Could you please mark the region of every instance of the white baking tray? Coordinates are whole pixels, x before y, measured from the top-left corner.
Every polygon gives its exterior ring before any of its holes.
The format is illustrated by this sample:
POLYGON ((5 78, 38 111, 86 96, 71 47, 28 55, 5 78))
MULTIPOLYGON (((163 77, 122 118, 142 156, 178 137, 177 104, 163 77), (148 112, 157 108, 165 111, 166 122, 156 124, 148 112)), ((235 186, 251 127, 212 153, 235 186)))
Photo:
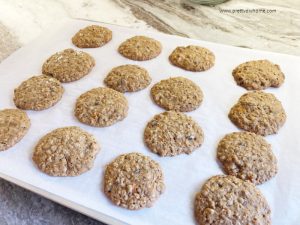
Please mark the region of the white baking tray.
MULTIPOLYGON (((38 112, 27 111, 33 125, 22 141, 7 151, 0 153, 0 177, 57 202, 108 224, 117 225, 121 224, 142 225, 180 225, 195 224, 193 213, 193 204, 194 196, 204 182, 211 176, 223 173, 216 160, 216 147, 218 142, 225 134, 238 130, 230 121, 227 116, 231 107, 246 90, 236 85, 231 74, 233 68, 244 61, 258 59, 268 59, 280 65, 286 76, 286 82, 278 89, 271 88, 265 91, 273 93, 280 99, 287 113, 287 122, 278 134, 265 137, 271 143, 279 164, 279 172, 274 179, 258 187, 267 199, 272 210, 273 225, 298 225, 300 220, 300 124, 299 120, 300 110, 300 57, 239 48, 158 33, 144 31, 100 23, 113 31, 113 40, 101 48, 83 49, 95 58, 97 64, 90 74, 78 81, 64 84, 65 92, 61 101, 50 109, 38 112), (183 76, 196 82, 204 91, 204 101, 200 108, 187 114, 193 117, 204 129, 205 139, 203 146, 190 155, 162 158, 150 152, 143 143, 143 131, 146 124, 154 115, 164 111, 151 101, 150 89, 154 83, 172 76, 183 76), (105 196, 102 190, 102 181, 105 165, 121 153, 137 151, 149 156, 160 163, 165 174, 166 192, 155 202, 154 207, 137 211, 130 211, 113 205, 105 196), (84 92, 92 88, 102 86, 104 77, 113 67, 129 63, 136 64, 146 68, 152 77, 152 83, 148 88, 139 92, 125 94, 129 102, 129 114, 125 120, 107 128, 95 128, 79 123, 73 115, 73 110, 76 98, 84 92), (71 125, 79 126, 93 134, 101 144, 101 150, 97 157, 93 168, 83 175, 76 177, 51 177, 39 171, 32 162, 31 158, 34 147, 40 138, 53 129, 71 125), (173 66, 168 62, 168 56, 175 47, 192 44, 207 47, 215 53, 216 65, 206 72, 189 72, 173 66), (136 62, 125 58, 118 54, 117 49, 121 42, 134 35, 146 35, 161 41, 163 48, 162 54, 150 61, 136 62)), ((30 44, 20 49, 0 64, 0 109, 13 108, 13 91, 22 81, 40 73, 43 62, 52 54, 66 48, 77 48, 71 44, 71 37, 81 28, 97 22, 73 20, 53 31, 49 31, 30 44)))

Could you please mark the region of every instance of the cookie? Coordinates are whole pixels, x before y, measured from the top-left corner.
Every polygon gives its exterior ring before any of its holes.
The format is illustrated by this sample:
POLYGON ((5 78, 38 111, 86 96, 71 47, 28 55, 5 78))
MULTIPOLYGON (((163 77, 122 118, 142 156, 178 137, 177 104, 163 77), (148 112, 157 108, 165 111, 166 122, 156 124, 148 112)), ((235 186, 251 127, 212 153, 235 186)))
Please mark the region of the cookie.
POLYGON ((243 87, 248 90, 261 90, 265 89, 269 87, 279 87, 285 81, 285 76, 278 65, 274 64, 267 60, 257 60, 255 61, 251 61, 243 63, 238 66, 233 70, 232 74, 235 80, 238 85, 243 87))
POLYGON ((143 155, 139 153, 130 153, 121 155, 114 160, 109 164, 107 166, 105 170, 104 181, 104 193, 115 205, 132 210, 136 210, 147 207, 151 207, 157 199, 163 192, 165 188, 162 170, 158 163, 157 163, 149 157, 143 155))
POLYGON ((76 46, 80 48, 95 48, 100 47, 104 45, 109 42, 112 38, 112 31, 105 27, 103 27, 96 25, 91 25, 79 30, 72 38, 72 43, 76 46))
POLYGON ((3 151, 8 149, 16 144, 25 136, 28 131, 30 127, 30 120, 26 113, 24 111, 17 109, 5 109, 0 111, 0 151, 3 151))
POLYGON ((20 86, 14 90, 14 102, 16 106, 21 109, 28 110, 43 110, 51 107, 57 103, 61 98, 63 94, 64 90, 60 82, 56 79, 50 76, 44 75, 40 75, 38 76, 34 76, 23 82, 22 82, 20 86))
POLYGON ((77 51, 72 49, 66 49, 56 53, 46 60, 46 61, 43 65, 42 70, 44 74, 51 76, 55 78, 61 82, 70 82, 78 80, 86 75, 91 71, 95 64, 94 58, 87 53, 81 51, 77 51))
POLYGON ((69 127, 59 128, 54 130, 43 137, 39 141, 34 150, 33 156, 33 160, 39 169, 43 172, 49 175, 54 176, 77 176, 91 169, 93 166, 94 161, 96 156, 99 151, 99 147, 95 138, 90 134, 78 127, 72 126, 74 127, 69 127))
POLYGON ((152 59, 156 57, 161 53, 162 49, 161 43, 158 41, 154 39, 144 36, 135 36, 133 37, 128 39, 119 46, 118 50, 120 54, 129 59, 139 61, 143 61, 152 59))
POLYGON ((171 110, 183 112, 187 112, 192 111, 198 108, 202 102, 203 98, 203 94, 199 86, 192 81, 188 79, 181 77, 175 77, 163 80, 153 86, 151 90, 151 95, 155 103, 161 107, 167 110, 171 110))
POLYGON ((147 125, 144 132, 144 140, 149 149, 153 152, 161 156, 173 156, 185 153, 185 154, 189 154, 199 147, 200 147, 203 142, 204 136, 203 132, 200 126, 190 117, 180 112, 168 111, 163 113, 156 115, 147 125))
POLYGON ((229 134, 228 134, 219 142, 217 150, 217 158, 221 163, 225 172, 230 175, 232 175, 244 180, 247 180, 255 184, 261 184, 267 181, 276 175, 277 171, 277 160, 271 149, 271 145, 266 142, 261 136, 253 133, 247 132, 234 132, 229 134))
POLYGON ((127 100, 123 94, 112 89, 108 88, 101 87, 99 88, 95 88, 83 94, 77 99, 75 109, 75 115, 80 122, 93 126, 98 127, 104 127, 109 126, 117 122, 123 120, 127 116, 128 108, 128 104, 127 100))
POLYGON ((124 65, 113 68, 106 77, 104 81, 105 83, 108 87, 120 92, 124 93, 125 92, 133 92, 141 90, 145 88, 149 85, 151 81, 151 76, 150 78, 149 74, 146 69, 143 68, 136 65, 124 65))
POLYGON ((188 45, 190 46, 182 47, 178 47, 173 51, 169 57, 169 60, 172 64, 185 70, 197 72, 200 71, 205 71, 209 69, 214 65, 215 61, 215 57, 214 55, 209 49, 198 46, 192 45, 188 45))
POLYGON ((196 220, 199 225, 215 225, 219 224, 226 225, 255 225, 253 224, 262 225, 271 225, 271 210, 266 200, 260 191, 255 186, 255 185, 247 181, 244 181, 233 176, 213 176, 203 185, 199 193, 197 193, 194 204, 194 211, 196 220))
POLYGON ((286 115, 281 103, 273 94, 260 91, 252 91, 254 92, 249 92, 241 96, 237 104, 232 107, 229 113, 229 117, 232 122, 238 127, 247 131, 255 133, 264 136, 271 134, 277 133, 280 128, 282 127, 286 120, 286 115))

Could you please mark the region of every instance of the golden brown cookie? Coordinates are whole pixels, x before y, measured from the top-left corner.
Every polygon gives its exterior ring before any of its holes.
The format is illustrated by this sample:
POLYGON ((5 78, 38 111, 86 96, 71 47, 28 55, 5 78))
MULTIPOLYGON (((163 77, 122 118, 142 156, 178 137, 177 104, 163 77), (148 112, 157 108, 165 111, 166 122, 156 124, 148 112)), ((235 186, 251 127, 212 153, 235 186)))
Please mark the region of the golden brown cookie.
POLYGON ((200 126, 190 117, 180 112, 168 111, 163 113, 156 115, 147 125, 144 132, 144 140, 149 149, 155 153, 161 156, 173 156, 185 153, 185 154, 189 154, 199 147, 200 147, 203 142, 204 136, 203 132, 200 126))
POLYGON ((80 122, 87 124, 92 126, 101 127, 109 126, 117 122, 123 120, 127 116, 128 108, 128 104, 127 100, 123 94, 112 89, 108 88, 101 87, 99 88, 95 88, 83 94, 77 99, 75 109, 75 115, 80 122))
POLYGON ((128 39, 121 44, 118 49, 119 53, 125 57, 133 60, 140 61, 148 60, 152 59, 156 57, 161 53, 162 49, 161 43, 158 41, 154 39, 144 36, 135 36, 133 37, 128 39))
POLYGON ((198 46, 192 45, 188 45, 190 46, 182 47, 178 47, 173 51, 169 57, 170 62, 174 65, 183 69, 190 71, 204 71, 209 69, 214 65, 215 61, 215 57, 214 55, 209 49, 198 46))
POLYGON ((124 93, 125 92, 133 92, 141 90, 145 88, 150 84, 151 80, 151 78, 148 73, 147 70, 139 66, 135 65, 124 65, 113 68, 106 77, 104 81, 105 83, 108 87, 120 92, 124 93))
POLYGON ((247 132, 235 132, 228 134, 219 142, 217 150, 217 157, 223 166, 224 171, 228 174, 232 175, 244 180, 247 180, 255 184, 261 184, 267 181, 276 175, 277 171, 277 162, 276 158, 271 149, 271 145, 266 142, 261 136, 253 133, 247 132))
POLYGON ((151 207, 158 198, 163 192, 165 188, 162 170, 158 163, 157 163, 149 157, 143 155, 139 153, 122 154, 109 164, 106 167, 104 178, 104 192, 106 195, 115 205, 132 210, 136 210, 147 207, 151 207))
POLYGON ((241 96, 237 104, 232 107, 229 113, 229 117, 232 122, 238 127, 247 131, 255 133, 261 135, 265 136, 271 134, 277 133, 280 128, 282 127, 286 120, 286 115, 281 103, 273 94, 260 91, 252 91, 254 92, 249 92, 241 96))
POLYGON ((183 77, 175 77, 163 80, 156 84, 151 88, 151 94, 153 99, 156 104, 163 108, 167 110, 171 110, 183 112, 187 112, 192 111, 198 108, 202 102, 203 98, 203 94, 199 86, 192 81, 183 77))
POLYGON ((28 110, 43 110, 51 107, 57 103, 61 98, 63 94, 64 90, 60 82, 56 79, 50 76, 44 75, 40 75, 38 76, 34 76, 23 82, 22 82, 20 86, 14 90, 14 102, 17 107, 21 109, 28 110))
POLYGON ((214 176, 205 182, 200 191, 196 196, 194 204, 194 211, 196 219, 199 225, 255 225, 271 225, 271 210, 266 200, 260 191, 255 186, 255 185, 247 181, 244 181, 233 176, 214 176))
POLYGON ((100 149, 95 138, 90 134, 78 127, 72 126, 74 127, 69 127, 59 128, 54 130, 43 137, 39 141, 34 150, 33 156, 33 160, 39 169, 45 173, 52 176, 77 176, 91 169, 93 166, 94 161, 99 150, 100 149))
POLYGON ((72 38, 72 43, 78 47, 81 48, 95 48, 100 47, 104 45, 109 42, 112 38, 112 31, 105 27, 103 27, 96 25, 91 25, 79 30, 72 38))
POLYGON ((232 74, 237 84, 249 90, 261 90, 265 89, 269 87, 278 87, 285 81, 285 77, 279 66, 267 60, 258 60, 254 61, 251 61, 243 63, 238 66, 233 70, 232 74))
POLYGON ((30 120, 26 113, 26 112, 23 111, 18 109, 5 109, 0 111, 0 151, 3 151, 8 149, 13 146, 17 143, 25 136, 28 131, 30 127, 30 120))
POLYGON ((56 53, 46 60, 46 61, 43 65, 42 70, 44 74, 51 76, 62 82, 70 82, 78 80, 89 73, 95 65, 95 59, 87 53, 81 51, 77 51, 72 49, 66 49, 56 53))

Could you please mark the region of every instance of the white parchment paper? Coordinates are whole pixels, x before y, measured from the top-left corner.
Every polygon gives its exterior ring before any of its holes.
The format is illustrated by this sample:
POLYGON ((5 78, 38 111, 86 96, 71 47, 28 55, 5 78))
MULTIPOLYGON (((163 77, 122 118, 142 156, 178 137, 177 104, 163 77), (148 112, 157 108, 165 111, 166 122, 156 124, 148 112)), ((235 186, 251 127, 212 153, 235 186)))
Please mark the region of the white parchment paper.
MULTIPOLYGON (((40 193, 61 203, 72 201, 75 208, 100 220, 110 221, 103 217, 103 213, 131 225, 182 225, 195 224, 193 213, 194 196, 204 182, 211 176, 223 173, 216 161, 216 147, 219 141, 225 134, 238 130, 227 117, 229 110, 246 90, 236 85, 231 74, 233 68, 244 61, 259 59, 268 59, 280 65, 286 76, 286 82, 278 89, 267 88, 267 92, 272 92, 280 99, 287 113, 287 122, 278 134, 266 137, 267 141, 272 144, 273 150, 278 159, 279 171, 274 179, 258 187, 267 199, 272 210, 272 220, 274 225, 299 225, 300 217, 300 73, 300 58, 292 56, 232 47, 157 33, 150 33, 112 25, 103 24, 113 31, 113 40, 101 48, 83 49, 96 59, 96 65, 90 74, 78 81, 64 84, 65 92, 61 101, 50 109, 38 112, 27 111, 32 123, 31 129, 22 141, 7 151, 0 153, 0 172, 2 177, 10 177, 13 181, 33 190, 45 190, 40 193), (150 152, 143 143, 143 131, 146 124, 154 115, 164 111, 154 104, 150 97, 150 88, 157 82, 172 76, 183 76, 196 82, 204 92, 204 101, 200 108, 187 114, 193 117, 204 129, 205 139, 203 146, 190 155, 185 155, 169 158, 162 158, 150 152), (102 181, 105 165, 121 153, 137 151, 149 156, 160 163, 164 171, 166 191, 157 201, 152 208, 135 211, 131 211, 114 206, 104 195, 102 189, 102 181), (122 64, 136 64, 146 68, 153 79, 151 85, 146 89, 136 93, 124 94, 129 102, 129 114, 125 120, 107 128, 95 128, 79 123, 73 115, 73 110, 76 98, 84 92, 92 88, 103 86, 103 79, 112 68, 122 64), (71 125, 79 126, 94 135, 101 145, 101 150, 96 159, 94 166, 89 172, 77 177, 51 177, 42 173, 36 168, 31 159, 33 148, 42 136, 56 128, 71 125), (191 44, 201 45, 213 51, 216 57, 215 67, 205 72, 188 72, 171 65, 168 60, 169 55, 175 47, 191 44), (161 41, 164 50, 158 57, 150 61, 140 62, 131 61, 118 54, 117 49, 120 43, 133 35, 146 35, 161 41), (89 209, 94 211, 93 215, 82 209, 89 209)), ((46 33, 32 43, 16 52, 0 64, 0 109, 13 108, 13 91, 22 81, 40 73, 43 62, 52 54, 66 48, 77 48, 71 44, 71 37, 82 27, 96 23, 84 21, 71 21, 54 32, 46 33)), ((112 220, 111 224, 118 224, 112 220)))

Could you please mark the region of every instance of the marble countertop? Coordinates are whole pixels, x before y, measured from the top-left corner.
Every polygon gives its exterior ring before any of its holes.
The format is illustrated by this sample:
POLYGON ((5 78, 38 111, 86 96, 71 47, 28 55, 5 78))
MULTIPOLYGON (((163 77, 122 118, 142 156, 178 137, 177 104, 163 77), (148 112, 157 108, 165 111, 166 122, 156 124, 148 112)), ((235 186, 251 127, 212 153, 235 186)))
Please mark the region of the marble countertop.
MULTIPOLYGON (((94 20, 142 29, 152 30, 225 44, 295 55, 300 55, 300 1, 290 0, 231 0, 223 4, 212 7, 202 6, 192 3, 188 0, 67 0, 0 0, 0 62, 20 47, 33 40, 41 34, 46 32, 69 18, 80 18, 94 20)), ((91 219, 5 181, 0 179, 0 225, 50 224, 57 225, 64 224, 69 225, 80 224, 101 225, 101 223, 91 219)))

